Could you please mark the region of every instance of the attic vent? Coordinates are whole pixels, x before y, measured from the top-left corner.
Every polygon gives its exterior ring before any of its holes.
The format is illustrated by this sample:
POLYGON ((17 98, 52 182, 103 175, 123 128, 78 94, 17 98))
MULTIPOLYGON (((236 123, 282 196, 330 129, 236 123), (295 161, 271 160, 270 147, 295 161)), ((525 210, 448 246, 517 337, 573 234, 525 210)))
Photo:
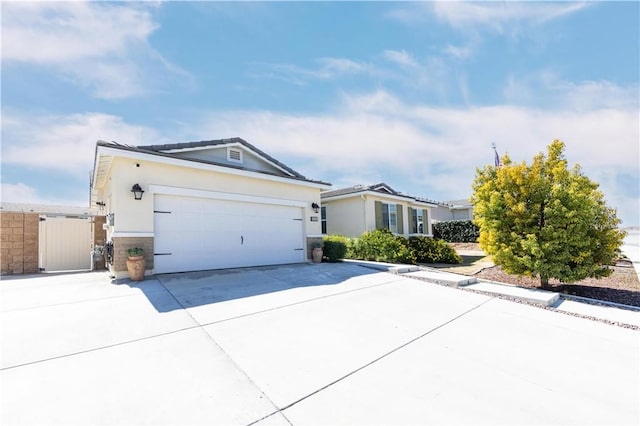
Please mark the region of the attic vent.
POLYGON ((232 148, 228 148, 227 151, 227 157, 228 161, 236 162, 238 163, 242 163, 242 152, 240 149, 232 148))

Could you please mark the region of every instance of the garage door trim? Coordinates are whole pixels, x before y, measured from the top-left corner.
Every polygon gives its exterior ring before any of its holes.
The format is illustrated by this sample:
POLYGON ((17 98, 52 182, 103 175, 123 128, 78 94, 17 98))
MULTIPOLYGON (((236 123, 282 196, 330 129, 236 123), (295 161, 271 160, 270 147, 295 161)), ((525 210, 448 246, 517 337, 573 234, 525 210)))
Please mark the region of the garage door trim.
POLYGON ((152 195, 162 195, 185 196, 189 197, 213 199, 229 201, 234 201, 263 204, 271 204, 283 206, 302 207, 306 207, 309 202, 303 201, 274 198, 242 194, 200 190, 180 187, 174 187, 158 185, 149 185, 148 190, 152 195))

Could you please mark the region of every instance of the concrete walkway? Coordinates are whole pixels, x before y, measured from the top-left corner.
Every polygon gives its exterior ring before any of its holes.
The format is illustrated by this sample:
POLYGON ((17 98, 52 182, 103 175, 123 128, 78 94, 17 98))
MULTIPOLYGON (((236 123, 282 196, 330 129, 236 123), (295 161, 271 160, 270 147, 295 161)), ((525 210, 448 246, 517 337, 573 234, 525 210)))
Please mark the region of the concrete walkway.
POLYGON ((636 331, 406 277, 346 263, 273 267, 158 276, 141 283, 112 284, 104 273, 27 277, 0 282, 0 384, 0 421, 1 425, 202 424, 212 425, 443 424, 639 424, 640 342, 636 331))

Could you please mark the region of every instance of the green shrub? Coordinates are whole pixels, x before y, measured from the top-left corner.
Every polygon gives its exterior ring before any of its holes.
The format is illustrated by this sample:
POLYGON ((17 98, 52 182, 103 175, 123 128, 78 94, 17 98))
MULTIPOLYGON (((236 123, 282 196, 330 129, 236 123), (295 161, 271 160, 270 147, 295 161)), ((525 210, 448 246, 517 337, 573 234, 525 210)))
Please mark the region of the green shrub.
POLYGON ((442 240, 437 240, 427 237, 409 237, 408 243, 410 248, 413 250, 418 263, 437 263, 458 264, 462 262, 461 258, 449 244, 442 240))
POLYGON ((133 248, 131 248, 127 249, 128 258, 129 257, 142 256, 144 251, 143 248, 137 247, 133 248))
POLYGON ((379 229, 362 234, 353 244, 348 251, 351 258, 393 263, 408 263, 413 264, 417 261, 415 255, 409 246, 406 238, 393 235, 388 229, 379 229))
POLYGON ((436 222, 432 224, 434 238, 444 240, 448 242, 477 242, 479 235, 479 228, 470 220, 457 220, 455 221, 450 221, 436 222))
POLYGON ((348 240, 346 237, 337 235, 331 235, 323 237, 323 255, 325 259, 329 262, 336 262, 344 258, 347 252, 347 248, 348 240))

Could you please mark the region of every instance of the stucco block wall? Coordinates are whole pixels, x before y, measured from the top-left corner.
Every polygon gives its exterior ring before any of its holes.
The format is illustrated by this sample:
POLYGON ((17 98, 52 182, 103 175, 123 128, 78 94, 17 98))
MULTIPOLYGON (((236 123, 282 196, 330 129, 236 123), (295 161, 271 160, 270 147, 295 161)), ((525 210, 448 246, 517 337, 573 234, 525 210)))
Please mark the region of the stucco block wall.
POLYGON ((126 261, 128 257, 127 250, 131 248, 140 247, 144 249, 145 267, 146 270, 152 270, 154 267, 154 241, 153 237, 113 237, 114 251, 113 263, 111 267, 112 272, 120 272, 127 271, 126 261))
POLYGON ((106 241, 106 232, 103 228, 103 226, 106 222, 106 216, 95 216, 94 219, 94 239, 93 244, 96 245, 104 246, 106 241))
POLYGON ((39 272, 38 261, 38 241, 39 215, 36 213, 22 213, 2 212, 0 215, 0 262, 2 274, 20 274, 35 273, 39 272))
MULTIPOLYGON (((106 242, 106 230, 103 229, 103 226, 106 222, 106 216, 95 216, 94 219, 93 246, 104 246, 106 242)), ((102 270, 106 269, 105 266, 104 257, 99 261, 94 262, 94 269, 98 270, 102 270)))

